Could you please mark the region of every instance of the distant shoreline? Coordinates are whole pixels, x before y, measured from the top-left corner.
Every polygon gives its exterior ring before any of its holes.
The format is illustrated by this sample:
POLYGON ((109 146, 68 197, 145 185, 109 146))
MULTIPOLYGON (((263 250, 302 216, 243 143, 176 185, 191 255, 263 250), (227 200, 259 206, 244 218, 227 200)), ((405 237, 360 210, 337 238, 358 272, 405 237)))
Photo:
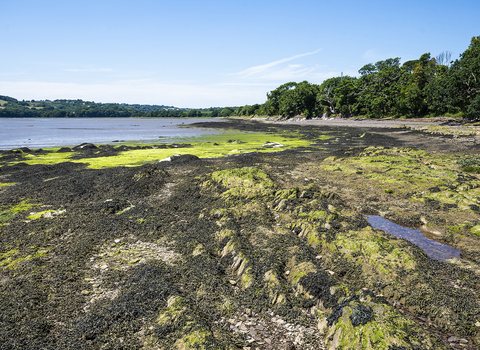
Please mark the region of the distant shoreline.
POLYGON ((438 125, 463 125, 469 123, 469 121, 462 120, 446 117, 438 117, 436 118, 420 118, 402 119, 386 118, 382 119, 360 118, 334 118, 324 119, 320 118, 312 119, 295 118, 289 119, 258 118, 251 118, 254 120, 269 123, 294 124, 302 125, 333 126, 372 127, 389 128, 401 125, 403 126, 438 125))

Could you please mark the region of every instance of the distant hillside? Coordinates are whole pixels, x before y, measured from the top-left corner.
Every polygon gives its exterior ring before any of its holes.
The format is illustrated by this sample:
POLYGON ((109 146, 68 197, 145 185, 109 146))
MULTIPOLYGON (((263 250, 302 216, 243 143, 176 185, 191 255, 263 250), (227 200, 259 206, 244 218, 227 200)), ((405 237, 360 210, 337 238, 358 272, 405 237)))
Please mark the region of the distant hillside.
POLYGON ((158 105, 147 105, 133 104, 129 104, 121 103, 120 106, 128 108, 132 108, 139 111, 144 112, 151 112, 161 110, 169 111, 176 110, 186 110, 184 109, 172 106, 158 105))
POLYGON ((65 118, 69 117, 82 118, 97 118, 106 117, 110 118, 125 117, 152 117, 159 118, 166 117, 170 118, 187 117, 218 117, 220 108, 214 107, 207 109, 198 109, 180 108, 172 106, 158 105, 148 105, 117 103, 98 103, 91 101, 59 99, 55 100, 40 100, 20 101, 12 97, 0 95, 0 118, 65 118))

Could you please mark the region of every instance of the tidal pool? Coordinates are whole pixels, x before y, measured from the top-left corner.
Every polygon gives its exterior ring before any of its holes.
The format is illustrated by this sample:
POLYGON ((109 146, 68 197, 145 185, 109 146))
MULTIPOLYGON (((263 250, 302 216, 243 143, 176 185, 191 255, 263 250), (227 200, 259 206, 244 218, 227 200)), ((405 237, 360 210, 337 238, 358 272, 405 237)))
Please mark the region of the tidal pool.
POLYGON ((432 259, 443 262, 448 259, 455 258, 460 258, 461 251, 445 244, 426 238, 420 230, 405 227, 394 223, 380 216, 374 215, 364 215, 367 219, 372 227, 375 228, 380 229, 399 238, 403 238, 418 246, 432 259))

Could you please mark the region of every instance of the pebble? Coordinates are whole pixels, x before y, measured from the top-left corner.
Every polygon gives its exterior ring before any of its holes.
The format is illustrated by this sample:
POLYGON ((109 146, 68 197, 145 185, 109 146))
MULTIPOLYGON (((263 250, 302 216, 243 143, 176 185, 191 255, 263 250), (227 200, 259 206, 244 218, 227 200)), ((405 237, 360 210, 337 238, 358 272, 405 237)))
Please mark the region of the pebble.
POLYGON ((230 330, 235 333, 245 333, 247 346, 243 347, 244 350, 252 349, 281 349, 324 350, 325 348, 322 336, 317 332, 315 327, 306 327, 299 324, 294 324, 288 323, 279 316, 268 310, 265 315, 256 314, 252 311, 248 312, 245 309, 245 313, 239 313, 227 319, 221 319, 216 322, 230 324, 230 330), (305 342, 306 335, 310 341, 305 342))

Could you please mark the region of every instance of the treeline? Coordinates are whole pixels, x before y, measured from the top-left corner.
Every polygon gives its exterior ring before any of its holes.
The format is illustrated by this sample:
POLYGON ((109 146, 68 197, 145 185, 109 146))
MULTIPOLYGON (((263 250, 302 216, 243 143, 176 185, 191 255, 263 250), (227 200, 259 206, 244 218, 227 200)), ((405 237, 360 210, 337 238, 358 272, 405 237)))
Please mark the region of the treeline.
POLYGON ((234 111, 232 115, 261 115, 290 117, 301 116, 307 118, 334 115, 345 117, 359 116, 370 117, 417 117, 446 115, 474 119, 480 118, 480 36, 472 38, 469 46, 455 62, 450 61, 450 53, 445 52, 433 58, 428 52, 417 59, 400 64, 400 58, 393 58, 366 65, 359 70, 359 77, 338 77, 327 79, 321 85, 311 84, 306 81, 299 83, 292 82, 284 84, 267 94, 267 100, 263 105, 244 106, 234 111))
POLYGON ((154 105, 105 104, 79 100, 31 101, 20 101, 12 97, 0 95, 0 118, 123 118, 127 117, 142 118, 170 118, 193 117, 215 117, 222 116, 222 109, 217 107, 213 107, 206 109, 182 109, 170 106, 154 105))

